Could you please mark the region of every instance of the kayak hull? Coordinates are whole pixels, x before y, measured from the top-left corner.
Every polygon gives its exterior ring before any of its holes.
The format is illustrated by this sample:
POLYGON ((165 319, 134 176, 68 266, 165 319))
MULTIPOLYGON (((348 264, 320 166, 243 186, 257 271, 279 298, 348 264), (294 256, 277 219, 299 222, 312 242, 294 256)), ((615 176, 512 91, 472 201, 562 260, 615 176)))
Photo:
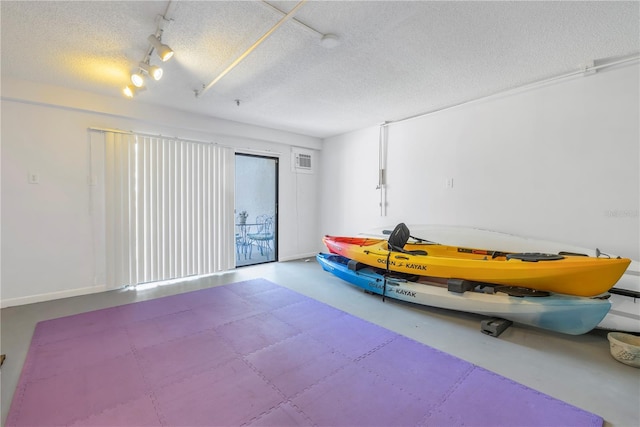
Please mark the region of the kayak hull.
POLYGON ((428 306, 472 313, 486 316, 503 318, 517 323, 571 335, 585 334, 597 326, 606 315, 611 306, 608 300, 555 294, 547 296, 526 297, 516 297, 501 293, 489 294, 470 291, 459 293, 448 291, 447 287, 436 283, 424 284, 387 276, 382 275, 374 268, 361 265, 357 272, 348 267, 348 259, 337 254, 317 254, 317 260, 324 270, 366 291, 395 299, 428 306))
POLYGON ((397 272, 443 278, 451 278, 520 287, 579 296, 595 296, 607 292, 621 277, 630 263, 629 259, 596 258, 585 256, 566 256, 556 260, 535 260, 510 258, 511 254, 498 253, 482 249, 474 249, 436 244, 418 243, 405 245, 405 251, 423 251, 427 254, 414 254, 388 250, 387 240, 364 237, 351 237, 325 236, 323 240, 329 251, 371 266, 397 272))

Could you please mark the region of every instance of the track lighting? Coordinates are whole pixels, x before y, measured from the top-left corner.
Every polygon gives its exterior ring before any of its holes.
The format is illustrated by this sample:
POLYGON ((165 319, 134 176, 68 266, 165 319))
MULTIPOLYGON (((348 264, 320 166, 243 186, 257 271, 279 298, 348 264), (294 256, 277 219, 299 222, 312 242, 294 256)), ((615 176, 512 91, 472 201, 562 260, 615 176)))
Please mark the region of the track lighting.
POLYGON ((173 50, 168 46, 166 44, 162 44, 158 37, 152 34, 148 38, 148 40, 155 49, 158 55, 163 62, 168 61, 174 54, 173 50))
POLYGON ((132 84, 123 89, 123 93, 126 97, 131 98, 138 92, 146 89, 145 82, 145 73, 156 81, 161 79, 163 75, 163 71, 160 67, 150 64, 151 54, 155 51, 163 62, 169 60, 174 54, 173 50, 168 46, 161 42, 163 33, 166 25, 173 20, 165 17, 171 4, 170 0, 164 15, 158 15, 156 32, 147 37, 149 44, 142 59, 137 65, 130 78, 132 84))
POLYGON ((163 70, 159 67, 154 65, 150 65, 149 63, 145 62, 140 62, 139 65, 140 69, 144 71, 149 75, 155 80, 157 81, 161 79, 163 74, 163 70))
POLYGON ((128 98, 133 98, 133 97, 135 94, 135 87, 131 85, 127 85, 123 90, 124 95, 128 98))
POLYGON ((138 87, 133 86, 135 85, 130 84, 123 88, 122 92, 124 96, 128 98, 132 98, 137 95, 141 92, 146 90, 146 86, 138 87))
POLYGON ((141 72, 136 72, 131 75, 131 81, 135 87, 142 87, 144 83, 144 78, 141 72))
POLYGON ((160 80, 163 74, 163 71, 160 67, 151 65, 147 62, 141 62, 138 64, 139 70, 135 72, 131 75, 131 81, 136 88, 141 88, 144 84, 144 79, 143 72, 151 76, 156 81, 160 80))

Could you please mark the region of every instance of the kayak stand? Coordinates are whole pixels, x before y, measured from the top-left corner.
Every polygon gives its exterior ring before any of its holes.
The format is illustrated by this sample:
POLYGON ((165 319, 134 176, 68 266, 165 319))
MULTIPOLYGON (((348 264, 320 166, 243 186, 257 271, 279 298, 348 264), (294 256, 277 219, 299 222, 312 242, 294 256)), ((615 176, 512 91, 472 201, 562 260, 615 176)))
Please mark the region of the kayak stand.
POLYGON ((512 321, 500 318, 489 318, 481 321, 481 332, 490 336, 497 337, 509 327, 514 323, 512 321))

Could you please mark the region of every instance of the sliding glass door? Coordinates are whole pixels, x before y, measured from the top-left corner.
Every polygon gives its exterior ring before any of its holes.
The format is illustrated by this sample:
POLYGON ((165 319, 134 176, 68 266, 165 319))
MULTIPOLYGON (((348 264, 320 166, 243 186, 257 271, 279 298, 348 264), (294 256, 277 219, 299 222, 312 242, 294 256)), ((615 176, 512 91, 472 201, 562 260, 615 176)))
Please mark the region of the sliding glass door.
POLYGON ((277 221, 278 203, 278 158, 236 153, 235 162, 235 222, 236 262, 237 267, 277 261, 278 257, 278 232, 277 221))

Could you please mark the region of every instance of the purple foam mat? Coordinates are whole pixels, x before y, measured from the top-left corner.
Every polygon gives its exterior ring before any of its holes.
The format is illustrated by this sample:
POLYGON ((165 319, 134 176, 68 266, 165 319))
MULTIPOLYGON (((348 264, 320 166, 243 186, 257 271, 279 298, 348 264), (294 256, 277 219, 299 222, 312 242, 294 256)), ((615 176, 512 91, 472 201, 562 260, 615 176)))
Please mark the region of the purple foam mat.
POLYGON ((305 425, 328 426, 602 426, 603 418, 498 375, 262 279, 258 279, 41 322, 36 327, 7 419, 7 426, 294 426, 305 425))

